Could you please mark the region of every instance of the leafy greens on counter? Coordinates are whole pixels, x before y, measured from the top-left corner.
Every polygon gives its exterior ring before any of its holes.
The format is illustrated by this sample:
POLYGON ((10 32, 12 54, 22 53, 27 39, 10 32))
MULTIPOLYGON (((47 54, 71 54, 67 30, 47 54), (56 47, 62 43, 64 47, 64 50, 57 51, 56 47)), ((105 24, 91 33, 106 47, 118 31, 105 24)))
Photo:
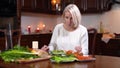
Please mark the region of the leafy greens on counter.
POLYGON ((36 55, 31 53, 29 48, 28 47, 20 46, 16 46, 18 45, 15 46, 11 49, 0 53, 0 59, 1 57, 3 61, 4 60, 6 62, 14 62, 19 59, 31 59, 40 57, 36 55))

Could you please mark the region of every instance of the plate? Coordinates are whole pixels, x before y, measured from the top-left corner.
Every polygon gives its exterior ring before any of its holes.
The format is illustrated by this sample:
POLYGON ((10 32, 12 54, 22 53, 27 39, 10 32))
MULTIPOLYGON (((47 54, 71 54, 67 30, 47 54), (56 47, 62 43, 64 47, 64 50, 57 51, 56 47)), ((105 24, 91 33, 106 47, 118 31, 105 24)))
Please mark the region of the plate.
POLYGON ((78 60, 79 59, 75 60, 81 62, 91 61, 95 61, 97 59, 95 58, 88 58, 90 59, 78 60))
POLYGON ((38 58, 26 60, 26 59, 21 60, 17 60, 14 62, 23 63, 27 63, 39 61, 44 60, 50 59, 51 57, 52 56, 48 56, 43 58, 38 58))

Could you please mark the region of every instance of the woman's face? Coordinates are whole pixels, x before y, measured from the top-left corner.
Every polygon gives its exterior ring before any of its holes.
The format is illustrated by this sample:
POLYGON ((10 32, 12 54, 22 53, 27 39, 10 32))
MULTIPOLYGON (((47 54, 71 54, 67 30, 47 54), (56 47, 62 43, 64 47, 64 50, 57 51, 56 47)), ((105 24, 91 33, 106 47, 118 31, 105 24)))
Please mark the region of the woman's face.
POLYGON ((65 23, 63 23, 67 26, 73 27, 74 25, 71 13, 67 11, 66 13, 65 11, 64 20, 65 18, 65 23))

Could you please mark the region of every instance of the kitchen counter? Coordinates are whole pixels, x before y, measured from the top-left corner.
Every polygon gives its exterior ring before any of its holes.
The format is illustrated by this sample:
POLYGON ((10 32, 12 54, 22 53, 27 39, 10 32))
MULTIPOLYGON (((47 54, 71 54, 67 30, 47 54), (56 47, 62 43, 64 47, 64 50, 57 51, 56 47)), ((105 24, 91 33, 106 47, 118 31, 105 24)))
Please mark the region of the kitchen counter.
MULTIPOLYGON (((98 55, 103 55, 116 56, 120 56, 120 38, 111 38, 108 43, 105 43, 105 42, 101 40, 102 36, 102 34, 100 33, 98 33, 96 38, 95 49, 95 54, 98 55)), ((22 35, 21 38, 20 45, 23 46, 29 46, 31 49, 32 45, 33 40, 34 41, 38 41, 39 48, 40 48, 44 45, 48 45, 50 41, 52 34, 53 33, 41 33, 39 34, 30 34, 22 35)), ((1 38, 0 39, 1 42, 0 43, 1 47, 0 45, 0 50, 5 50, 5 41, 3 37, 1 38)), ((91 41, 93 38, 93 34, 92 33, 88 35, 91 36, 89 42, 89 46, 91 46, 91 41)), ((17 39, 15 38, 13 42, 14 44, 14 45, 18 43, 17 39)))
POLYGON ((36 33, 24 34, 21 35, 35 35, 46 34, 52 34, 52 32, 42 32, 40 33, 36 33))

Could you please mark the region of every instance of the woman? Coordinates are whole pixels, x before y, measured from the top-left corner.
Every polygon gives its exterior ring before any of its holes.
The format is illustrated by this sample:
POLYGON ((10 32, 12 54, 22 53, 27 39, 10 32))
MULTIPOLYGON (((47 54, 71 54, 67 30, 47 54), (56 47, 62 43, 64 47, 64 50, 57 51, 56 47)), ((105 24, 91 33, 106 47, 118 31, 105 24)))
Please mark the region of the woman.
POLYGON ((41 48, 42 50, 46 50, 49 49, 50 51, 55 50, 72 50, 76 52, 83 53, 83 55, 88 55, 88 33, 86 28, 80 24, 81 22, 81 14, 77 6, 73 4, 70 4, 64 9, 63 14, 63 23, 61 23, 55 26, 54 30, 53 31, 52 37, 50 43, 48 47, 46 45, 41 48))

